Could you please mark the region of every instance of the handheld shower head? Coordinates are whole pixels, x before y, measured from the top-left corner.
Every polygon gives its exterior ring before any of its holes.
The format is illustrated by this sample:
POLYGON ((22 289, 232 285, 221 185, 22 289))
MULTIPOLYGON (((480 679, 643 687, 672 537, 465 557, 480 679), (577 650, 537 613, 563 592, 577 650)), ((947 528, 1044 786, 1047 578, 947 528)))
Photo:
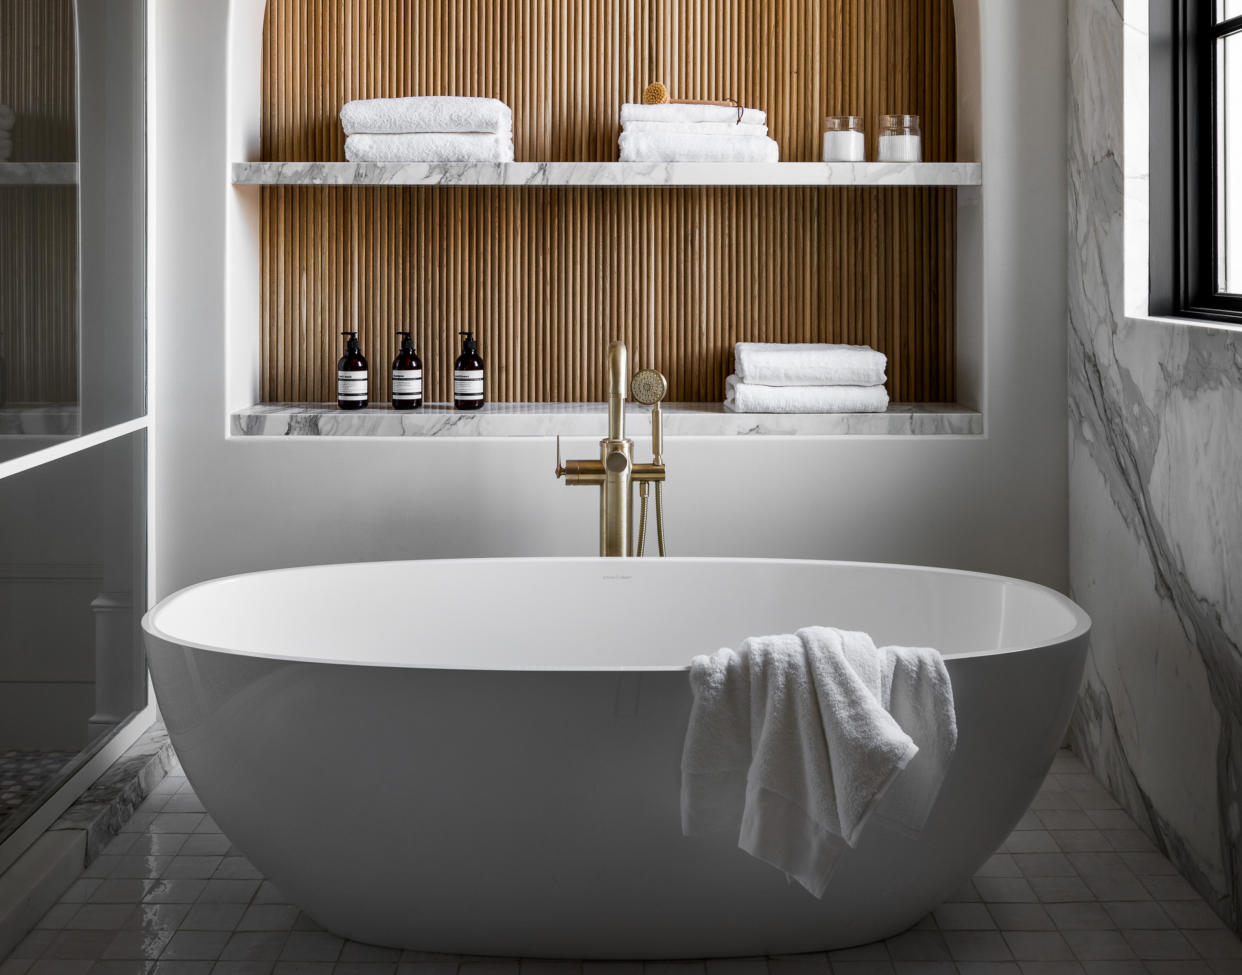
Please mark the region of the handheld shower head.
POLYGON ((637 402, 652 407, 652 446, 655 463, 661 463, 663 450, 662 429, 662 420, 660 404, 668 393, 668 381, 658 370, 647 369, 637 372, 632 379, 630 389, 632 398, 637 402))
POLYGON ((668 383, 665 377, 660 372, 650 369, 640 371, 633 376, 630 387, 631 396, 633 400, 644 405, 656 406, 664 399, 668 391, 668 383))

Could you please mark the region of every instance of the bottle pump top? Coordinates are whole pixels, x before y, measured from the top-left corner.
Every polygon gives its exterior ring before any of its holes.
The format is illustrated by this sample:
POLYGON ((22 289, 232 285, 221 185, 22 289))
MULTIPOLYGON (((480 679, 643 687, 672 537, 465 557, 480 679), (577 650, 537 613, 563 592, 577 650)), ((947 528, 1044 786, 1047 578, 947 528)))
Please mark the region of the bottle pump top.
POLYGON ((471 331, 462 331, 458 334, 465 336, 462 349, 463 355, 477 355, 477 343, 471 331))
POLYGON ((358 340, 356 331, 342 331, 340 334, 350 336, 347 346, 348 353, 359 353, 361 349, 359 340, 358 340))
POLYGON ((412 333, 408 331, 397 331, 395 334, 402 337, 400 352, 404 353, 411 353, 415 352, 412 340, 412 333))

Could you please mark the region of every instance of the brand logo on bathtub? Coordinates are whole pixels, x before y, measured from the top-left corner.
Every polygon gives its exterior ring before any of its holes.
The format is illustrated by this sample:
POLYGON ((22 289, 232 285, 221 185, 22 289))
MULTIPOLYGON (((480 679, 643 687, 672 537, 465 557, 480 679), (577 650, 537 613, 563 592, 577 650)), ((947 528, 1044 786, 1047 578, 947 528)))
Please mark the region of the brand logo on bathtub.
POLYGON ((615 574, 611 575, 607 575, 603 576, 603 580, 629 580, 633 577, 630 575, 624 575, 615 574))

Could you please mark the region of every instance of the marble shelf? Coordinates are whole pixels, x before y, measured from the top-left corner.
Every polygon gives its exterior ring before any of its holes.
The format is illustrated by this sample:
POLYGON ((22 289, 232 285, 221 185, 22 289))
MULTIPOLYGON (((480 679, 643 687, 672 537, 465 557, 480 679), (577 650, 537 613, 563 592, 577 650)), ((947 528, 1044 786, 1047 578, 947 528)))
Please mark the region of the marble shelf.
POLYGON ((79 164, 75 162, 0 162, 0 186, 35 186, 76 185, 79 181, 79 164))
POLYGON ((239 185, 343 186, 348 185, 629 186, 971 186, 982 185, 982 168, 980 163, 843 163, 797 162, 765 164, 724 163, 519 162, 502 164, 482 163, 237 162, 233 164, 233 183, 239 185))
POLYGON ((81 435, 81 411, 77 404, 10 404, 0 410, 0 437, 72 438, 81 435))
MULTIPOLYGON (((495 437, 604 436, 607 409, 603 403, 489 404, 477 412, 456 411, 446 404, 429 404, 413 412, 397 412, 384 405, 361 411, 341 411, 332 404, 267 403, 233 413, 230 431, 234 437, 495 437)), ((952 403, 894 404, 884 413, 828 414, 738 414, 726 412, 719 403, 673 403, 664 405, 664 430, 667 437, 808 436, 978 436, 983 434, 983 414, 952 403)), ((635 404, 627 404, 627 430, 630 436, 650 436, 649 410, 635 404)))

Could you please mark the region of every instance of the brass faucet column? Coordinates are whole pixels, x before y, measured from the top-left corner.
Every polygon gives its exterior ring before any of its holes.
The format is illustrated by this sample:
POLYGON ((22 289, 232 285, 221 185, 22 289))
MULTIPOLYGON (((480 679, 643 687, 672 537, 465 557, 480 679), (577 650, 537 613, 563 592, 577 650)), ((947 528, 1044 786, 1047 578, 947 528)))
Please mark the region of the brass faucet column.
POLYGON ((609 349, 607 390, 608 400, 608 437, 601 442, 601 460, 604 472, 604 482, 601 488, 600 556, 628 556, 632 554, 631 530, 632 526, 632 442, 625 438, 625 408, 627 377, 627 351, 623 342, 612 342, 609 349))
MULTIPOLYGON (((626 557, 632 555, 632 483, 664 482, 665 470, 659 457, 651 464, 633 464, 633 443, 625 437, 625 405, 627 394, 627 351, 623 342, 613 342, 609 348, 607 389, 608 403, 608 435, 601 443, 600 460, 572 460, 562 463, 558 436, 556 477, 565 478, 567 485, 587 485, 600 487, 600 555, 607 557, 626 557)), ((654 449, 660 452, 659 415, 653 417, 654 449)), ((666 387, 663 377, 653 372, 659 378, 661 398, 666 387)), ((638 400, 650 404, 658 401, 645 399, 636 393, 638 400)))

